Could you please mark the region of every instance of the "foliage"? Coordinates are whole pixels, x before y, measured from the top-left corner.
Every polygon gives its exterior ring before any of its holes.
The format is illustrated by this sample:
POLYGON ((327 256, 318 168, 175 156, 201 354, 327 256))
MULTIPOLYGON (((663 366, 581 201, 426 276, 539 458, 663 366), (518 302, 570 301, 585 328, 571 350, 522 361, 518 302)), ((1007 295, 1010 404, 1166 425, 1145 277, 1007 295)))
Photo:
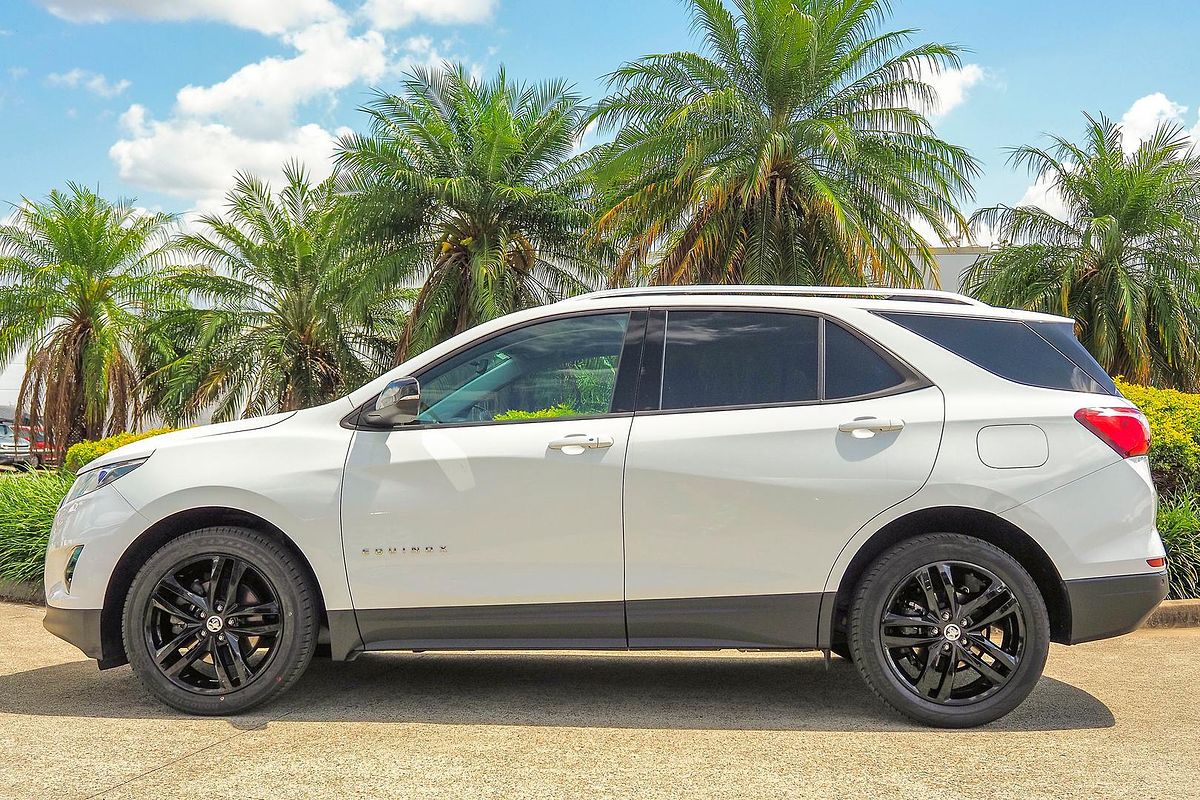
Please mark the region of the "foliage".
POLYGON ((1141 386, 1118 379, 1117 383, 1122 394, 1145 413, 1150 423, 1152 434, 1150 461, 1156 485, 1160 492, 1168 493, 1200 491, 1200 395, 1184 393, 1180 391, 1141 386))
POLYGON ((567 403, 561 403, 554 406, 533 411, 511 410, 496 414, 493 419, 499 421, 537 419, 573 416, 579 413, 567 403))
POLYGON ((1200 317, 1200 204, 1195 191, 1200 183, 1200 153, 1192 149, 1190 136, 1179 124, 1163 123, 1133 151, 1128 153, 1119 122, 1089 117, 1085 139, 1080 145, 1055 136, 1049 149, 1028 146, 1012 149, 1009 160, 1045 180, 1061 196, 1068 215, 1064 221, 1038 206, 997 206, 977 211, 971 223, 990 229, 1004 244, 981 258, 963 280, 966 290, 987 302, 1073 316, 1081 341, 1108 372, 1143 382, 1189 390, 1198 388, 1200 317))
POLYGON ((0 481, 0 580, 19 582, 40 580, 43 572, 45 555, 53 520, 59 504, 69 491, 73 476, 65 472, 55 471, 37 471, 0 481))
POLYGON ((1170 599, 1200 598, 1200 497, 1193 493, 1181 493, 1163 496, 1160 500, 1157 522, 1158 528, 1166 549, 1170 584, 1170 599))
POLYGON ((296 409, 326 402, 379 374, 389 365, 413 292, 398 288, 411 255, 393 240, 376 240, 360 235, 353 208, 339 200, 331 179, 313 186, 303 168, 294 163, 284 166, 286 184, 276 196, 265 182, 240 174, 227 198, 227 214, 200 217, 202 231, 180 238, 184 251, 217 267, 216 272, 190 282, 187 287, 207 300, 209 307, 161 314, 149 331, 142 353, 148 395, 163 416, 174 424, 192 422, 205 409, 215 404, 213 418, 220 420, 296 409))
POLYGON ((596 148, 593 157, 603 196, 596 231, 619 241, 622 249, 611 279, 612 283, 736 283, 921 285, 924 274, 936 275, 936 264, 918 223, 945 241, 965 232, 967 224, 954 203, 971 194, 969 182, 978 164, 964 149, 938 138, 920 108, 934 108, 937 94, 925 77, 958 64, 958 47, 934 43, 911 45, 915 30, 882 30, 889 7, 887 0, 734 0, 737 16, 720 0, 689 0, 694 27, 702 36, 702 53, 682 52, 645 56, 608 76, 614 93, 599 103, 595 116, 603 127, 619 127, 614 143, 596 148))
POLYGON ((168 427, 162 427, 138 433, 124 432, 95 441, 85 441, 74 444, 67 451, 64 459, 63 468, 71 474, 77 473, 82 467, 101 456, 127 444, 161 434, 170 432, 175 429, 168 427))
POLYGON ((590 288, 597 274, 596 257, 581 238, 588 224, 588 184, 581 172, 587 161, 571 155, 585 128, 585 108, 580 97, 560 80, 528 86, 510 80, 503 70, 486 82, 468 76, 461 65, 444 65, 439 69, 415 68, 405 77, 401 94, 380 93, 364 110, 371 118, 371 133, 344 136, 336 159, 341 183, 350 196, 371 211, 367 216, 394 234, 411 225, 418 246, 411 277, 423 281, 396 357, 402 358, 481 322, 590 288), (395 216, 375 219, 377 210, 392 205, 391 198, 400 201, 395 216))
POLYGON ((172 265, 177 250, 170 236, 171 216, 141 212, 125 202, 111 203, 84 186, 69 183, 67 192, 52 191, 45 202, 23 201, 10 224, 0 225, 0 364, 8 363, 20 350, 28 348, 27 370, 18 395, 18 418, 28 415, 29 425, 44 427, 48 442, 57 447, 119 431, 137 424, 143 410, 137 386, 138 373, 130 357, 148 315, 186 306, 185 278, 196 271, 172 265))

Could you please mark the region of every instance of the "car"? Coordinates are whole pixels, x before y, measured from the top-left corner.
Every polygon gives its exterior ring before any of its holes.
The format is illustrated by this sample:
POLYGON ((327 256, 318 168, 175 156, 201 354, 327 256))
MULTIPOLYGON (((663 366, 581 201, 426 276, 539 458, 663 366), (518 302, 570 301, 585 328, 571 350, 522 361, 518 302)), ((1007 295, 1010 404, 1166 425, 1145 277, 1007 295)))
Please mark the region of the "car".
POLYGON ((40 466, 40 461, 37 455, 33 452, 27 435, 29 431, 23 430, 21 436, 17 436, 12 423, 0 421, 0 466, 10 466, 25 469, 40 466))
POLYGON ((200 715, 239 713, 275 697, 295 683, 316 653, 340 661, 373 651, 576 649, 831 651, 851 660, 870 690, 903 715, 933 726, 968 727, 998 719, 1021 703, 1040 678, 1051 642, 1075 645, 1136 630, 1168 592, 1164 548, 1156 529, 1147 421, 1077 341, 1069 318, 992 307, 958 294, 922 290, 720 286, 613 289, 511 314, 461 333, 326 406, 176 431, 120 447, 81 470, 55 518, 45 566, 46 627, 108 668, 128 662, 149 692, 173 708, 200 715))

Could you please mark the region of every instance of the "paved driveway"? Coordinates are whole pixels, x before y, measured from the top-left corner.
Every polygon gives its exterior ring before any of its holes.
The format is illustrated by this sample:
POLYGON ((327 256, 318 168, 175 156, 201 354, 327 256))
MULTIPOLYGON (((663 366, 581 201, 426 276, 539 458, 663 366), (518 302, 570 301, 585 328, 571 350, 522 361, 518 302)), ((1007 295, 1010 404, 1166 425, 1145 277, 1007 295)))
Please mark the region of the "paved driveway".
POLYGON ((861 685, 853 667, 835 659, 828 673, 817 655, 725 654, 378 654, 347 664, 315 662, 303 681, 274 706, 234 719, 200 719, 174 714, 144 697, 127 667, 103 673, 40 628, 41 609, 0 603, 0 798, 348 798, 359 797, 496 798, 891 797, 921 800, 936 798, 1200 798, 1200 630, 1144 632, 1109 642, 1052 650, 1047 675, 1022 708, 986 729, 952 733, 914 727, 881 707, 861 685))

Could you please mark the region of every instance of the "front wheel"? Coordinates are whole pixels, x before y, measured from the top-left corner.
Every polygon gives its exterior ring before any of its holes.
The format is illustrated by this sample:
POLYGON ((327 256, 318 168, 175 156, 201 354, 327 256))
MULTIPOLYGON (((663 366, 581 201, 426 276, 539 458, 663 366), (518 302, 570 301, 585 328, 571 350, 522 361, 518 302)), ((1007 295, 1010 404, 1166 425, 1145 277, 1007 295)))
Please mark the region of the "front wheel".
POLYGON ((288 549, 254 530, 232 527, 214 527, 191 532, 167 543, 151 556, 135 578, 126 601, 123 618, 124 645, 132 667, 145 687, 166 704, 188 713, 206 715, 236 714, 278 696, 300 678, 314 654, 319 623, 315 592, 306 571, 288 549))
POLYGON ((1008 714, 1028 696, 1040 677, 1048 654, 1049 624, 1044 600, 1031 577, 1012 556, 987 542, 957 534, 929 534, 902 543, 880 556, 868 569, 857 590, 850 616, 849 644, 853 660, 866 683, 885 702, 912 719, 938 727, 961 728, 985 724, 1008 714))

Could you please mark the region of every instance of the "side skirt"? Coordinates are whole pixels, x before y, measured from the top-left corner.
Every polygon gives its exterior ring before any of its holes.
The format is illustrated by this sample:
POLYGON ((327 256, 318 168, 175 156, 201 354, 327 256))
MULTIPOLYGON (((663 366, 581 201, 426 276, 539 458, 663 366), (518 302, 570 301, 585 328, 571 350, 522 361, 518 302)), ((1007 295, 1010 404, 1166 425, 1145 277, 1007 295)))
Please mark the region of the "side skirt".
POLYGON ((333 658, 347 658, 358 647, 369 651, 404 650, 657 649, 811 649, 819 647, 818 629, 823 593, 815 593, 572 603, 547 603, 425 608, 361 609, 355 613, 361 645, 348 633, 339 637, 333 629, 333 611, 330 615, 333 658))

